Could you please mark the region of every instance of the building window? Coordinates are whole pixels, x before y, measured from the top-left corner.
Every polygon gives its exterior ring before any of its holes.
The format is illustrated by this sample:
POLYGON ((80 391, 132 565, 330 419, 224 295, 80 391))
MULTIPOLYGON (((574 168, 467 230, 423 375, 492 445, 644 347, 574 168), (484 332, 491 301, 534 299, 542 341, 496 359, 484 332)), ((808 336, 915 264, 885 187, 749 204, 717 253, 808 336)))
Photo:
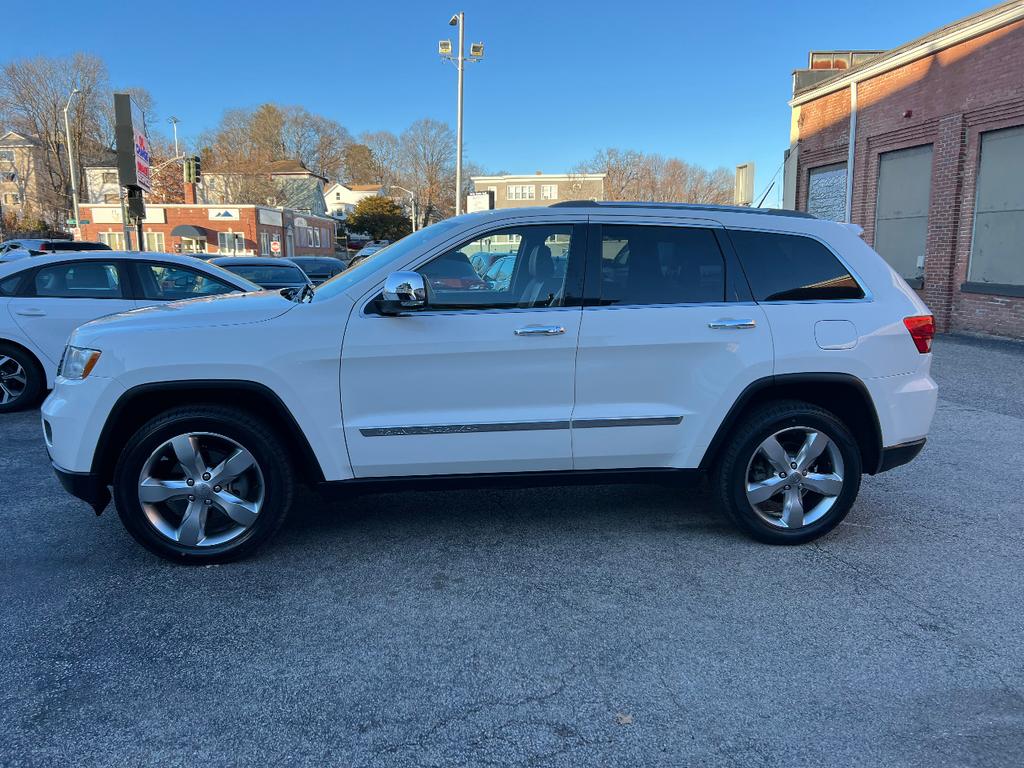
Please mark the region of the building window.
POLYGON ((1024 186, 1019 182, 1024 175, 1024 126, 982 133, 976 197, 974 230, 968 277, 968 282, 1010 286, 1024 286, 1024 253, 1021 249, 1021 238, 1024 231, 1024 186))
POLYGON ((164 234, 160 232, 145 231, 144 233, 145 243, 145 250, 152 252, 164 252, 164 234))
POLYGON ((243 233, 228 233, 220 232, 218 235, 218 250, 222 253, 244 253, 245 249, 245 241, 243 233))
POLYGON ((555 184, 545 184, 541 186, 541 200, 558 200, 558 186, 555 184))
POLYGON ((321 233, 319 228, 311 228, 310 231, 312 238, 312 246, 319 248, 321 245, 321 233))
POLYGON ((931 182, 932 156, 932 144, 885 153, 879 156, 879 170, 874 247, 902 277, 918 283, 923 276, 931 182))
POLYGON ((267 232, 259 232, 260 252, 260 256, 271 256, 270 243, 270 234, 267 232))
POLYGON ((116 172, 103 172, 101 179, 103 184, 114 184, 118 183, 118 176, 116 172))
POLYGON ((7 193, 9 194, 4 194, 3 199, 4 204, 13 205, 20 204, 21 200, 20 195, 16 193, 7 193))
POLYGON ((807 204, 807 211, 820 218, 836 221, 844 221, 846 217, 846 199, 847 171, 846 162, 809 169, 807 204))
POLYGON ((99 233, 99 241, 106 244, 114 251, 122 251, 126 250, 125 246, 124 233, 120 232, 109 231, 99 233))
POLYGON ((515 185, 511 184, 507 186, 507 200, 535 200, 535 185, 515 185))
POLYGON ((335 199, 336 201, 340 201, 341 199, 341 195, 340 191, 335 193, 335 199))
POLYGON ((14 151, 10 150, 0 150, 0 161, 4 161, 13 163, 15 159, 14 151))

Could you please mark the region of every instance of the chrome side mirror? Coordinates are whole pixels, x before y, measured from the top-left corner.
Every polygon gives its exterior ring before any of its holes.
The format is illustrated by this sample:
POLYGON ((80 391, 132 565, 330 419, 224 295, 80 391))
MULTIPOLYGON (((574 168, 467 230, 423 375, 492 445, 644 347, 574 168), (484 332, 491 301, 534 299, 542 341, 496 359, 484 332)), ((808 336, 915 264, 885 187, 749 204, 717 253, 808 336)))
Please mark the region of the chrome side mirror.
POLYGON ((413 271, 400 271, 389 274, 385 281, 382 294, 381 310, 387 314, 396 314, 405 309, 418 309, 427 307, 427 288, 426 283, 422 275, 413 271))

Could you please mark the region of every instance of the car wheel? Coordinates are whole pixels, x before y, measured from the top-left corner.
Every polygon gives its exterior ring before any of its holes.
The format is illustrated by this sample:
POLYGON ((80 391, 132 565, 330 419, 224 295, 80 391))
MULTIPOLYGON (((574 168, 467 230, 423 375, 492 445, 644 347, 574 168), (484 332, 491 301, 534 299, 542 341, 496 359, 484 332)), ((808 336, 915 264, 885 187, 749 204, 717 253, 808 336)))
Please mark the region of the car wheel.
POLYGON ((115 504, 122 522, 132 536, 147 549, 172 561, 195 563, 223 562, 241 558, 253 551, 280 529, 292 504, 295 481, 288 453, 275 434, 261 421, 244 411, 216 406, 175 408, 147 422, 130 438, 117 463, 113 479, 115 504))
POLYGON ((713 482, 721 504, 741 528, 757 539, 771 544, 801 544, 816 539, 832 530, 848 513, 858 493, 862 474, 862 463, 859 447, 847 427, 826 409, 798 401, 781 401, 756 409, 732 434, 717 466, 713 482))
POLYGON ((45 388, 45 376, 41 368, 32 355, 19 347, 0 343, 0 413, 9 412, 31 407, 37 403, 45 388))

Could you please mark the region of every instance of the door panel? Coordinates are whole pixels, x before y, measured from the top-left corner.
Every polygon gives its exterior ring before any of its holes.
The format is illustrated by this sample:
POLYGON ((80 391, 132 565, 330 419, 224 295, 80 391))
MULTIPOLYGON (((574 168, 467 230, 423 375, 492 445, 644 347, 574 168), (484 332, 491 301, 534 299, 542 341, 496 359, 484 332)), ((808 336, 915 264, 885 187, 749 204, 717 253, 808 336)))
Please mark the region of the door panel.
POLYGON ((723 417, 747 384, 772 372, 772 342, 763 311, 753 302, 725 300, 732 295, 734 260, 720 249, 720 241, 707 221, 689 227, 662 223, 624 224, 605 218, 599 230, 592 232, 586 301, 604 306, 586 306, 582 318, 577 362, 573 433, 574 466, 578 469, 697 466, 723 417))
POLYGON ((581 316, 579 286, 584 227, 523 225, 515 230, 493 231, 438 256, 420 268, 428 287, 431 308, 388 317, 357 306, 348 324, 343 345, 341 373, 342 406, 348 450, 356 477, 563 470, 572 468, 570 427, 576 348, 581 316), (486 276, 495 259, 512 256, 516 262, 508 280, 486 276))
POLYGON ((78 326, 103 316, 134 309, 137 302, 124 296, 130 295, 118 264, 93 260, 78 262, 67 262, 40 268, 33 277, 30 291, 38 295, 12 298, 8 308, 12 317, 21 329, 41 350, 54 365, 58 364, 69 337, 78 326))

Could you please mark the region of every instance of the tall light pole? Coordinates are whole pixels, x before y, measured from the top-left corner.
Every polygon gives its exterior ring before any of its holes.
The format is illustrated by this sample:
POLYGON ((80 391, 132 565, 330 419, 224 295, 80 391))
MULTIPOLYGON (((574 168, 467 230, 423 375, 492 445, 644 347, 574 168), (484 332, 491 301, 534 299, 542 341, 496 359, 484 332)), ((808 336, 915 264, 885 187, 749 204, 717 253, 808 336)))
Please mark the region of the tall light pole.
POLYGON ((174 154, 175 158, 179 157, 179 149, 177 129, 177 124, 181 121, 174 116, 168 117, 168 122, 172 124, 174 147, 174 154))
POLYGON ((392 184, 391 187, 402 191, 410 195, 412 226, 412 232, 417 231, 417 221, 416 204, 415 193, 403 187, 396 184, 392 184))
POLYGON ((71 142, 71 135, 69 121, 69 109, 74 96, 80 93, 79 88, 74 88, 70 93, 63 111, 64 117, 66 137, 66 145, 68 157, 70 175, 75 226, 79 227, 79 205, 76 174, 73 154, 71 142))
POLYGON ((464 41, 465 37, 464 20, 464 12, 459 12, 451 17, 448 25, 458 27, 458 49, 457 58, 452 58, 451 41, 440 41, 439 46, 439 53, 444 58, 453 61, 456 65, 458 73, 457 106, 456 184, 456 195, 455 214, 459 215, 462 211, 462 167, 463 145, 463 88, 465 63, 477 61, 483 57, 483 51, 484 47, 482 43, 473 43, 470 48, 470 56, 464 56, 464 41))

